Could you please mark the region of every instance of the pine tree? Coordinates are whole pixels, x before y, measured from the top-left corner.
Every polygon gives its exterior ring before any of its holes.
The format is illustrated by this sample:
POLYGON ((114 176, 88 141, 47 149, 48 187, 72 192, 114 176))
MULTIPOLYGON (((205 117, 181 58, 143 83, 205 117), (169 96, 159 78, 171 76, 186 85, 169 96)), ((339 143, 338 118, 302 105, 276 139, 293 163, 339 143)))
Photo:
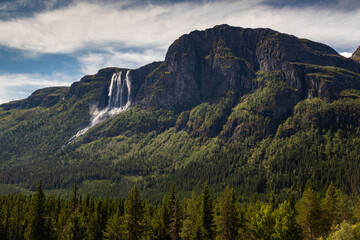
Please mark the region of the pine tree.
POLYGON ((270 206, 272 211, 276 211, 275 210, 277 207, 277 202, 274 192, 271 192, 270 198, 269 201, 270 206))
POLYGON ((244 219, 244 228, 239 233, 240 240, 241 239, 256 239, 256 231, 257 233, 256 227, 253 220, 259 213, 261 209, 261 205, 259 201, 256 192, 252 197, 252 198, 249 204, 245 204, 241 207, 243 207, 244 219))
POLYGON ((8 239, 24 239, 24 234, 25 228, 24 230, 25 224, 25 198, 20 194, 16 196, 14 196, 13 202, 14 200, 14 205, 11 212, 9 220, 8 239))
MULTIPOLYGON (((5 205, 1 200, 0 202, 0 239, 5 239, 6 237, 6 222, 7 220, 5 212, 6 212, 5 209, 6 206, 5 205)), ((4 199, 3 201, 5 201, 4 199)))
POLYGON ((301 230, 299 226, 296 222, 296 212, 294 208, 292 207, 292 203, 287 201, 286 201, 280 205, 279 208, 274 211, 274 218, 275 220, 274 231, 271 237, 275 240, 277 239, 280 240, 285 240, 289 239, 294 240, 298 240, 302 239, 301 232, 301 230))
POLYGON ((219 239, 229 240, 236 239, 238 231, 239 226, 239 222, 238 215, 236 207, 236 201, 233 188, 226 187, 222 194, 222 198, 220 200, 218 209, 219 213, 216 217, 215 220, 217 231, 218 240, 219 239))
POLYGON ((251 218, 250 221, 251 225, 252 225, 251 229, 256 239, 271 239, 271 237, 274 233, 275 220, 275 216, 274 212, 269 204, 265 205, 262 205, 256 215, 251 218))
POLYGON ((169 217, 170 215, 169 230, 169 235, 171 239, 176 240, 181 239, 179 238, 180 226, 180 217, 179 208, 176 190, 175 187, 175 185, 173 184, 170 191, 169 208, 169 213, 170 211, 169 217))
POLYGON ((194 239, 199 239, 196 234, 198 218, 198 212, 199 202, 194 190, 193 190, 191 198, 184 201, 182 206, 184 215, 183 218, 183 222, 180 233, 181 239, 187 240, 194 239))
POLYGON ((106 240, 119 240, 124 239, 124 233, 123 235, 124 230, 122 227, 121 216, 119 215, 119 211, 118 211, 112 216, 111 216, 106 225, 106 228, 103 235, 103 239, 106 240))
POLYGON ((333 186, 332 182, 327 190, 324 198, 323 198, 321 203, 323 212, 324 225, 326 228, 326 232, 329 232, 331 228, 336 226, 342 222, 345 218, 345 214, 344 211, 345 207, 343 202, 341 198, 342 196, 341 192, 333 186))
POLYGON ((165 194, 163 198, 163 199, 157 209, 156 208, 155 216, 153 219, 153 226, 155 238, 161 240, 165 240, 170 238, 168 228, 170 223, 170 219, 168 205, 168 200, 165 194))
POLYGON ((64 231, 61 239, 74 240, 82 240, 86 237, 85 232, 86 230, 84 220, 81 214, 77 211, 76 212, 71 214, 70 217, 70 218, 66 226, 64 226, 64 231))
POLYGON ((70 198, 69 202, 70 206, 70 210, 71 212, 75 212, 76 208, 77 210, 78 204, 78 195, 77 186, 75 183, 74 187, 73 192, 70 198))
POLYGON ((141 239, 142 234, 143 236, 144 228, 144 201, 141 199, 140 194, 136 186, 130 191, 130 192, 127 197, 124 204, 124 222, 123 220, 124 227, 124 231, 126 239, 133 240, 141 239))
POLYGON ((46 210, 47 208, 46 215, 46 224, 45 229, 46 227, 47 236, 48 240, 50 240, 57 239, 56 230, 56 221, 58 217, 57 213, 55 196, 53 195, 49 197, 46 202, 46 210))
POLYGON ((200 200, 199 224, 198 228, 198 232, 199 232, 202 239, 214 239, 214 221, 213 206, 213 202, 209 192, 208 185, 207 181, 204 186, 200 200))
POLYGON ((43 190, 42 180, 41 179, 36 189, 36 191, 31 201, 29 217, 27 230, 26 231, 26 238, 30 240, 46 240, 47 238, 46 230, 45 225, 45 201, 46 199, 43 190))
POLYGON ((103 238, 102 237, 103 231, 105 228, 104 218, 103 213, 103 201, 99 198, 96 203, 95 206, 95 210, 88 216, 87 223, 87 228, 86 235, 87 239, 91 240, 95 240, 103 238))
POLYGON ((351 225, 347 222, 345 221, 340 224, 341 225, 336 226, 329 236, 326 240, 356 240, 360 239, 358 233, 359 229, 355 229, 359 227, 358 225, 351 225))
POLYGON ((318 194, 312 187, 310 179, 307 183, 304 191, 302 197, 297 204, 297 213, 298 211, 297 221, 302 229, 303 234, 306 239, 315 239, 320 236, 323 231, 323 225, 321 221, 322 216, 322 212, 318 194))

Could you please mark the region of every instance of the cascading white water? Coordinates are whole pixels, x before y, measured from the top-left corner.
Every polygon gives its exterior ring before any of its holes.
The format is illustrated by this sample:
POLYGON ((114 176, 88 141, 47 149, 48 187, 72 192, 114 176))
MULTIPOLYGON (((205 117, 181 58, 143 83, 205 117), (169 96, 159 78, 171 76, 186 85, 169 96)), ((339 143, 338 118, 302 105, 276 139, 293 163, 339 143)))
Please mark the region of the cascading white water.
POLYGON ((114 73, 110 83, 108 96, 109 98, 107 107, 100 111, 96 109, 92 113, 91 122, 89 126, 79 131, 73 136, 69 140, 67 144, 71 143, 74 140, 78 137, 84 134, 91 128, 100 123, 104 121, 110 117, 126 110, 130 107, 131 103, 130 99, 131 95, 131 84, 129 75, 131 70, 127 70, 126 74, 124 79, 122 79, 122 72, 114 73))

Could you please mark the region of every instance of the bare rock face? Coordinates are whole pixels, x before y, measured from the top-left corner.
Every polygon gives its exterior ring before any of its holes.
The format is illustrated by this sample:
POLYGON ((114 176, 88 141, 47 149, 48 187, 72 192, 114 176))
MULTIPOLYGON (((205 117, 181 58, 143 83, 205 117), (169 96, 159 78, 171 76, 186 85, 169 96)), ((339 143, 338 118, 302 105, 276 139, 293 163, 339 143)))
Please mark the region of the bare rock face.
POLYGON ((360 45, 355 52, 353 54, 351 58, 356 61, 360 62, 360 45))
POLYGON ((130 71, 129 75, 131 84, 131 101, 134 102, 135 97, 140 87, 143 83, 147 75, 159 66, 161 62, 155 62, 144 66, 137 69, 131 70, 123 68, 110 67, 99 70, 97 74, 93 75, 87 75, 83 77, 80 81, 72 84, 69 91, 66 96, 66 99, 70 99, 72 97, 81 98, 85 96, 89 97, 88 102, 92 104, 98 105, 99 108, 103 108, 107 106, 108 100, 109 87, 113 74, 117 72, 121 72, 125 75, 129 71, 130 71))
POLYGON ((67 100, 74 98, 78 99, 81 98, 86 97, 89 104, 93 104, 97 105, 101 108, 106 107, 108 98, 108 90, 112 75, 116 72, 120 71, 125 69, 113 68, 106 68, 98 71, 98 73, 93 75, 87 75, 81 78, 81 80, 72 84, 68 93, 66 96, 67 100))
POLYGON ((360 64, 342 57, 333 49, 323 44, 281 33, 268 29, 247 29, 225 25, 221 25, 204 31, 195 31, 181 37, 170 46, 164 62, 150 74, 146 77, 135 99, 137 104, 145 106, 182 110, 188 109, 204 101, 210 101, 221 97, 229 90, 234 90, 239 93, 253 90, 256 86, 253 81, 257 72, 280 72, 284 75, 284 79, 290 86, 295 88, 301 99, 318 97, 330 100, 337 98, 341 90, 345 88, 360 88, 357 74, 360 74, 360 64))
MULTIPOLYGON (((243 95, 259 88, 255 77, 260 73, 278 73, 282 76, 282 80, 295 90, 291 102, 296 102, 307 98, 311 99, 317 97, 330 101, 339 98, 340 92, 345 89, 360 89, 360 63, 340 56, 335 50, 323 44, 281 33, 268 29, 249 29, 220 25, 204 31, 194 31, 179 38, 170 46, 163 62, 155 62, 134 70, 130 70, 131 94, 132 105, 137 105, 147 108, 164 108, 179 111, 188 110, 203 102, 211 102, 223 97, 230 90, 235 92, 238 99, 243 95)), ((108 100, 108 91, 111 78, 114 73, 121 71, 126 72, 130 69, 112 68, 101 69, 97 74, 83 77, 80 81, 73 84, 64 99, 87 97, 89 103, 98 104, 99 108, 106 107, 108 100)), ((360 48, 353 55, 353 60, 360 59, 360 48)), ((287 111, 282 109, 273 113, 287 111)))

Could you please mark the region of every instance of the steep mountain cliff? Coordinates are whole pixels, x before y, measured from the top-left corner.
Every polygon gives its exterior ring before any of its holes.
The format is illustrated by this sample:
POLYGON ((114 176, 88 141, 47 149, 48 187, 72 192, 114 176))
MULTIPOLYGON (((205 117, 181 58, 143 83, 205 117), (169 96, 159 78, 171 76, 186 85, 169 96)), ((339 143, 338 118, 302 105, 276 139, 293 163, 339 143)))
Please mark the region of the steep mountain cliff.
POLYGON ((340 56, 331 48, 322 44, 284 34, 279 33, 269 29, 244 29, 222 25, 203 31, 196 31, 181 37, 172 44, 167 52, 165 60, 151 75, 147 77, 137 99, 140 104, 182 110, 187 109, 205 101, 213 100, 224 95, 225 92, 231 89, 237 91, 250 91, 257 87, 253 80, 257 72, 266 72, 281 71, 286 83, 297 90, 300 98, 310 98, 319 97, 329 99, 336 99, 343 88, 359 87, 359 83, 355 76, 344 82, 339 75, 332 74, 331 67, 337 67, 345 70, 360 72, 359 65, 340 56))
POLYGON ((360 45, 354 53, 353 53, 351 58, 355 60, 356 61, 360 62, 360 45))
POLYGON ((91 193, 92 189, 107 189, 105 194, 122 195, 135 184, 156 200, 174 181, 184 194, 207 181, 214 190, 220 190, 225 184, 234 185, 238 192, 247 196, 251 193, 283 192, 296 190, 304 185, 307 179, 312 179, 315 187, 324 188, 332 181, 346 193, 358 193, 360 161, 360 63, 343 57, 327 45, 266 29, 248 29, 221 25, 204 31, 195 31, 182 36, 170 46, 164 61, 152 63, 137 69, 108 68, 100 70, 96 75, 86 76, 69 88, 51 88, 37 91, 27 99, 0 105, 0 181, 5 184, 13 184, 32 189, 41 177, 48 189, 61 192, 75 182, 91 193), (126 98, 126 107, 121 104, 111 104, 126 98))

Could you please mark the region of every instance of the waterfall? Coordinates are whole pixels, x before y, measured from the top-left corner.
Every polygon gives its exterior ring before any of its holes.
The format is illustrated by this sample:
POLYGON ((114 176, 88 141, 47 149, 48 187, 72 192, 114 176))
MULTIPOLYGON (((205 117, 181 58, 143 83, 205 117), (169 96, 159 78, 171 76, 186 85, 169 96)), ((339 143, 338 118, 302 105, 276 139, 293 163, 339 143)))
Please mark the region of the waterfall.
POLYGON ((115 73, 112 77, 109 89, 109 92, 108 97, 109 97, 107 109, 112 109, 125 110, 129 108, 130 104, 130 96, 131 86, 129 76, 130 70, 128 70, 124 79, 122 79, 122 72, 115 73))
POLYGON ((90 124, 86 128, 82 129, 69 139, 68 144, 70 143, 80 136, 84 134, 91 128, 111 117, 117 114, 126 110, 130 107, 131 103, 130 99, 131 95, 131 84, 129 75, 131 70, 127 70, 126 74, 124 79, 122 79, 122 72, 114 73, 111 79, 108 96, 108 103, 107 107, 102 110, 97 110, 92 111, 91 115, 92 115, 90 124))

